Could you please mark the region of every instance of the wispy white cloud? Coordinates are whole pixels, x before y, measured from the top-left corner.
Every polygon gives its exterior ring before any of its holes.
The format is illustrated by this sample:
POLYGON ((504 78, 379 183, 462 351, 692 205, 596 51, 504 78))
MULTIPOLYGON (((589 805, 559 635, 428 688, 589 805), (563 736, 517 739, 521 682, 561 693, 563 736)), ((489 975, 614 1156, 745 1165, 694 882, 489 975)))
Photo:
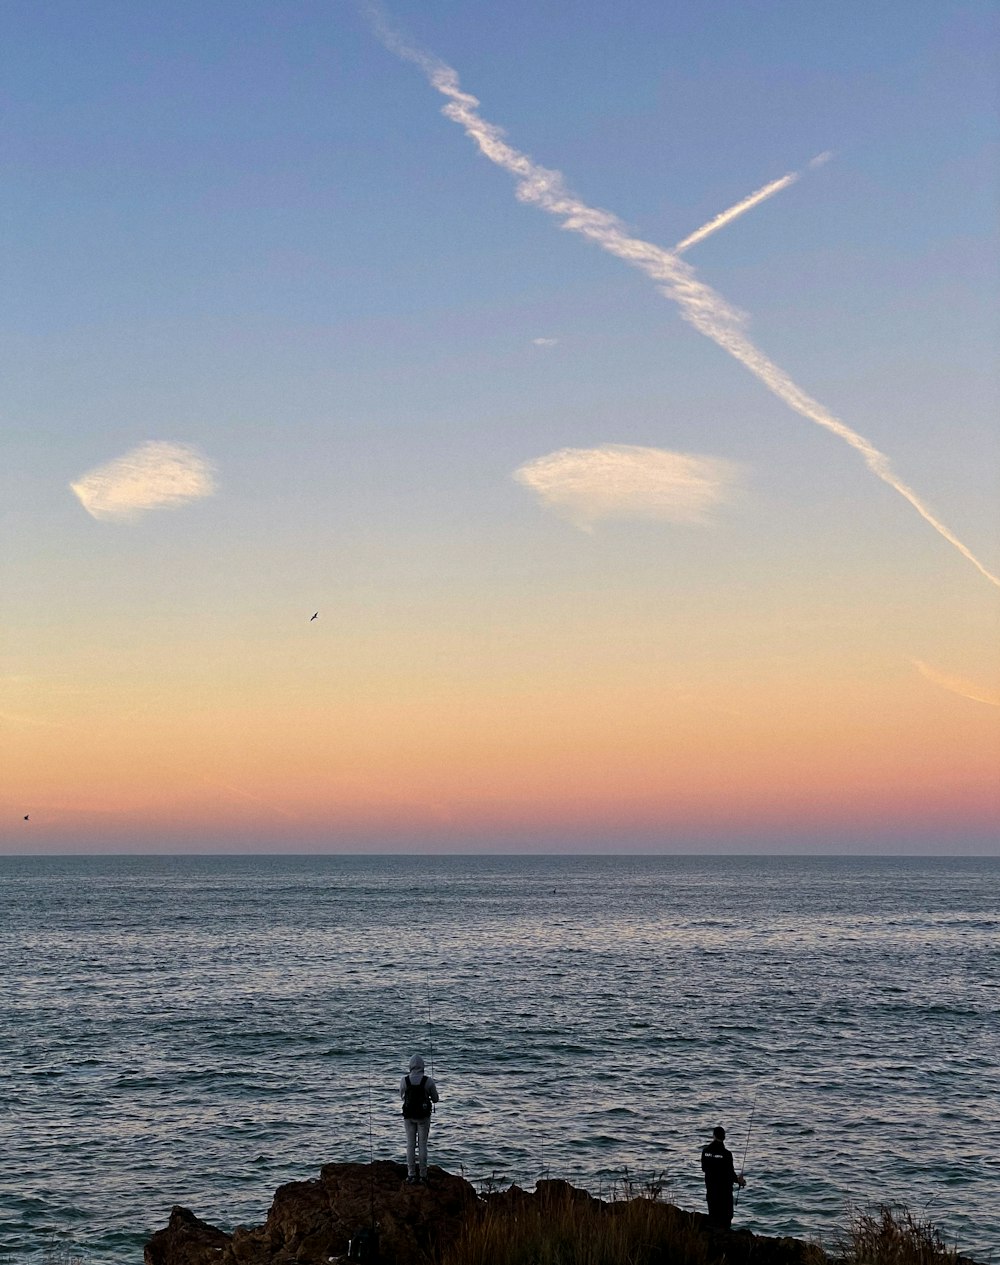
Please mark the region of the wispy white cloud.
POLYGON ((940 687, 970 700, 1000 708, 1000 691, 993 690, 962 678, 949 675, 941 672, 919 659, 913 659, 912 663, 923 677, 940 687))
POLYGON ((1000 588, 1000 581, 891 468, 888 457, 805 392, 746 335, 744 317, 719 294, 699 279, 693 269, 675 252, 634 237, 614 214, 585 204, 568 190, 560 172, 542 167, 506 142, 503 130, 480 117, 478 99, 462 90, 455 69, 406 43, 372 7, 368 10, 377 34, 393 53, 419 66, 434 89, 448 100, 442 111, 447 118, 458 124, 486 158, 516 178, 516 197, 559 219, 563 228, 580 235, 644 273, 659 286, 662 293, 677 304, 684 319, 748 369, 763 385, 801 417, 837 436, 860 454, 869 471, 899 494, 937 532, 993 584, 1000 588))
POLYGON ((70 486, 87 512, 98 520, 129 520, 148 510, 177 507, 193 500, 211 495, 216 487, 210 463, 191 446, 150 440, 109 463, 88 472, 70 486))
POLYGON ((706 523, 710 511, 730 499, 742 472, 735 464, 718 458, 629 445, 607 445, 590 449, 565 448, 521 465, 512 477, 535 493, 542 503, 580 527, 589 530, 592 524, 603 519, 634 519, 678 523, 706 523))
POLYGON ((559 341, 559 338, 549 337, 537 337, 532 340, 534 346, 541 347, 552 347, 557 345, 559 341))

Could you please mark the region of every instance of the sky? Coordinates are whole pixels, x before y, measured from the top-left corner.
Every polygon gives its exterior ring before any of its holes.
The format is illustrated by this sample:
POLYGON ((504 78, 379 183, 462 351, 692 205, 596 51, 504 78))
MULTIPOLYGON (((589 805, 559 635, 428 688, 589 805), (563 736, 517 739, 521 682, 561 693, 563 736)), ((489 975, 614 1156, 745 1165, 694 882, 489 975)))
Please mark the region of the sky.
POLYGON ((1000 328, 998 20, 993 4, 947 0, 556 3, 533 0, 402 0, 382 10, 334 1, 15 3, 0 9, 4 239, 0 307, 0 852, 593 852, 1000 853, 1000 328))

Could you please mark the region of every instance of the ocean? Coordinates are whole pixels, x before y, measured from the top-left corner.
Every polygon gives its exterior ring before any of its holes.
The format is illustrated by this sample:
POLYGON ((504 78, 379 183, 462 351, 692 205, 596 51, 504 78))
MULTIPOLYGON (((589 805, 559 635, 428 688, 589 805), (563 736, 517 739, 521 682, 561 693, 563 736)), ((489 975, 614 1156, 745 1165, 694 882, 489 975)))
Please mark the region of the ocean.
POLYGON ((423 1054, 442 1094, 431 1132, 431 1160, 480 1184, 533 1186, 539 1176, 563 1177, 606 1197, 657 1180, 671 1203, 704 1210, 698 1151, 720 1122, 747 1180, 735 1222, 769 1235, 790 1234, 832 1244, 854 1208, 897 1201, 938 1222, 948 1243, 983 1261, 1000 1259, 1000 858, 600 857, 118 857, 0 858, 0 1261, 140 1265, 143 1245, 179 1202, 222 1228, 262 1222, 278 1184, 314 1177, 323 1163, 404 1157, 397 1084, 412 1052, 423 1054))

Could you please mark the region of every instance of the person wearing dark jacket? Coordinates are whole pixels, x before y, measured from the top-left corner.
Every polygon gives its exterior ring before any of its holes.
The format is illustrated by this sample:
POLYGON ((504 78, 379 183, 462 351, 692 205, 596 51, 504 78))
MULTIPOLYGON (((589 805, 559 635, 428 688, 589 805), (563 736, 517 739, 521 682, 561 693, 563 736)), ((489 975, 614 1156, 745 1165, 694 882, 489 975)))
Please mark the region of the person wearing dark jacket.
POLYGON ((724 1146, 725 1130, 720 1126, 713 1128, 713 1140, 701 1149, 701 1165, 705 1181, 709 1220, 715 1225, 729 1230, 734 1216, 733 1186, 744 1187, 746 1183, 743 1176, 735 1172, 733 1154, 724 1146))

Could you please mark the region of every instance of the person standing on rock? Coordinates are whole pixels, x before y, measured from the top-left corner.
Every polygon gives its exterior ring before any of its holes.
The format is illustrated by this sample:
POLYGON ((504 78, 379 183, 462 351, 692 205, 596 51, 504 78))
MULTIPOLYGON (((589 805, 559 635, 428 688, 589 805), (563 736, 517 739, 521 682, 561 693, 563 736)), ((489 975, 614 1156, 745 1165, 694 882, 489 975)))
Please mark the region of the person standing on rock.
POLYGON ((701 1149, 701 1165, 705 1181, 709 1221, 720 1228, 730 1229, 734 1214, 733 1186, 743 1188, 746 1184, 744 1177, 735 1172, 733 1155, 724 1145, 726 1134, 722 1125, 713 1128, 713 1140, 701 1149))
POLYGON ((400 1095, 402 1102, 402 1113, 406 1130, 407 1182, 411 1184, 427 1181, 428 1155, 428 1139, 433 1105, 439 1101, 439 1094, 434 1080, 425 1074, 424 1059, 419 1055, 414 1055, 409 1062, 409 1072, 401 1078, 400 1095))

